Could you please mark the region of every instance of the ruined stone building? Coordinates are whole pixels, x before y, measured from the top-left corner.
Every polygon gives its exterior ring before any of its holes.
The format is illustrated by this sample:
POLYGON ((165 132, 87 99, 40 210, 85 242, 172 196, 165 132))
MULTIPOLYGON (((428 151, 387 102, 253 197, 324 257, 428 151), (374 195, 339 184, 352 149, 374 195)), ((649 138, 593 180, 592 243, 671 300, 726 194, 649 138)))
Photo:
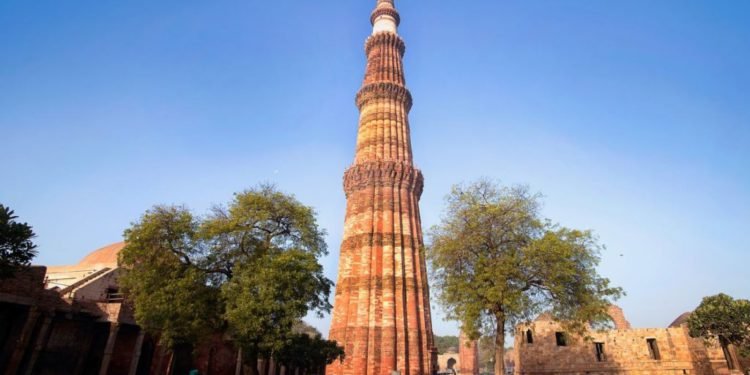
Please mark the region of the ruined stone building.
POLYGON ((144 338, 140 330, 135 326, 130 313, 124 308, 114 280, 116 265, 116 255, 121 245, 113 245, 94 252, 74 266, 62 267, 34 267, 25 272, 19 272, 15 278, 0 282, 0 344, 2 348, 0 355, 0 370, 7 374, 93 374, 106 373, 110 367, 120 369, 110 373, 130 374, 131 358, 137 342, 143 343, 144 338))
POLYGON ((741 368, 749 365, 739 358, 736 351, 731 346, 723 349, 720 345, 706 344, 703 339, 689 337, 686 323, 688 314, 684 314, 667 328, 632 328, 620 308, 614 306, 609 310, 615 328, 604 330, 589 330, 590 339, 567 334, 558 322, 554 321, 547 315, 543 315, 529 325, 519 325, 515 330, 514 359, 515 375, 580 374, 634 374, 717 375, 742 374, 741 368))
POLYGON ((193 367, 198 368, 202 374, 233 374, 237 360, 235 349, 218 335, 192 353, 188 351, 168 351, 158 346, 158 338, 148 335, 135 324, 131 308, 118 291, 117 277, 119 272, 116 256, 125 244, 117 243, 92 252, 77 264, 71 266, 53 267, 36 266, 26 271, 18 272, 14 279, 0 281, 0 374, 12 375, 21 374, 77 375, 81 374, 104 375, 129 375, 164 374, 170 365, 177 374, 187 373, 193 367))
POLYGON ((403 62, 405 43, 397 33, 400 17, 392 0, 378 0, 370 19, 374 29, 365 44, 367 65, 363 84, 355 98, 360 114, 354 163, 344 174, 344 186, 347 202, 343 241, 340 250, 339 271, 329 339, 335 340, 345 348, 345 362, 329 365, 327 372, 334 375, 390 375, 395 369, 403 375, 426 375, 435 370, 436 352, 433 342, 427 274, 423 250, 423 240, 418 203, 423 189, 423 174, 414 167, 408 117, 413 98, 405 85, 403 62))
POLYGON ((479 375, 479 362, 478 341, 469 340, 460 332, 458 347, 452 347, 447 349, 445 353, 439 354, 437 360, 438 374, 457 375, 479 375))
POLYGON ((479 375, 479 359, 478 342, 475 340, 470 340, 461 332, 459 335, 459 355, 460 359, 459 374, 462 375, 479 375))

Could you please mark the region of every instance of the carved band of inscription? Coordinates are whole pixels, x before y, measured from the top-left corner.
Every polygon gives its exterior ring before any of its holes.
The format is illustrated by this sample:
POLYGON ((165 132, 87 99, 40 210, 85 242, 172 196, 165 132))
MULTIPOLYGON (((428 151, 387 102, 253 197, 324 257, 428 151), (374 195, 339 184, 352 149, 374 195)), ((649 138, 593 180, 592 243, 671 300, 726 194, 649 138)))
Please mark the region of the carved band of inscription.
POLYGON ((387 45, 396 48, 403 58, 405 51, 405 43, 401 37, 396 34, 389 32, 380 32, 371 36, 366 40, 365 45, 365 51, 368 56, 374 47, 380 45, 387 45))
POLYGON ((344 175, 344 190, 348 198, 352 192, 370 187, 380 187, 403 188, 414 193, 419 200, 423 191, 424 179, 421 171, 406 163, 395 161, 372 161, 354 165, 347 170, 344 175))
POLYGON ((392 17, 395 20, 397 27, 400 23, 400 16, 397 10, 392 8, 377 8, 372 12, 370 20, 373 25, 378 17, 383 15, 387 15, 392 17))
POLYGON ((401 85, 388 82, 378 82, 363 86, 358 93, 356 97, 356 103, 361 112, 364 105, 373 100, 378 99, 392 99, 400 101, 404 103, 406 112, 408 113, 412 106, 412 96, 408 89, 401 85))
POLYGON ((383 295, 384 291, 402 290, 404 289, 408 292, 417 293, 419 284, 416 278, 412 277, 392 276, 352 276, 339 278, 336 288, 335 295, 347 294, 351 295, 355 295, 361 290, 367 290, 378 295, 383 295))
POLYGON ((370 246, 377 247, 412 248, 416 246, 421 249, 421 246, 419 240, 411 235, 400 233, 369 233, 367 234, 361 234, 348 237, 343 240, 341 246, 341 253, 348 253, 354 251, 360 251, 361 248, 370 246))

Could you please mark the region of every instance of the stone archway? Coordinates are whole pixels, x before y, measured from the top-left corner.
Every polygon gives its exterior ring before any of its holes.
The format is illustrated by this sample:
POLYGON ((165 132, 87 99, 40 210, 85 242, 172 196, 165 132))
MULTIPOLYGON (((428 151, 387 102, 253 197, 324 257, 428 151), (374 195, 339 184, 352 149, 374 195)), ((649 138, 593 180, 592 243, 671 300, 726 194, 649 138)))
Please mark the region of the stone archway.
POLYGON ((454 368, 457 362, 456 359, 453 358, 449 358, 447 362, 447 369, 452 370, 454 370, 454 368))

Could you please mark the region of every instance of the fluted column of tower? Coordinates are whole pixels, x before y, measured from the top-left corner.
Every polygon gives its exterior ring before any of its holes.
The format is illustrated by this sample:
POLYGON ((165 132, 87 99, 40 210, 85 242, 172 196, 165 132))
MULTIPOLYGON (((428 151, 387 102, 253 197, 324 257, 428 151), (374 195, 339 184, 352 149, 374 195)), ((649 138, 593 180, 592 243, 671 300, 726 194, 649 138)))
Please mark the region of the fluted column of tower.
POLYGON ((345 347, 345 361, 328 366, 327 373, 338 375, 389 375, 395 370, 411 375, 431 374, 435 364, 428 284, 418 203, 423 189, 423 175, 413 165, 408 116, 412 103, 411 93, 406 89, 402 61, 406 46, 397 33, 400 18, 392 0, 379 0, 371 16, 373 32, 366 42, 367 67, 363 85, 355 98, 360 113, 355 162, 344 174, 344 185, 347 201, 344 235, 340 255, 338 280, 334 304, 332 324, 329 337, 345 347))

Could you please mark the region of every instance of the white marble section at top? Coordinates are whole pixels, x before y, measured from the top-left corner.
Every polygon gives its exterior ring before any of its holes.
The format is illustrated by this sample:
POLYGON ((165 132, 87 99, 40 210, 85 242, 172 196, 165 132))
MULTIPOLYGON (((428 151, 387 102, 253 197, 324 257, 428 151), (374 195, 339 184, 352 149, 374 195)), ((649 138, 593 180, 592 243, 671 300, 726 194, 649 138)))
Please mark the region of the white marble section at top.
POLYGON ((373 26, 373 34, 380 32, 386 31, 394 33, 397 33, 397 29, 396 20, 392 16, 388 15, 381 15, 375 19, 373 26))

